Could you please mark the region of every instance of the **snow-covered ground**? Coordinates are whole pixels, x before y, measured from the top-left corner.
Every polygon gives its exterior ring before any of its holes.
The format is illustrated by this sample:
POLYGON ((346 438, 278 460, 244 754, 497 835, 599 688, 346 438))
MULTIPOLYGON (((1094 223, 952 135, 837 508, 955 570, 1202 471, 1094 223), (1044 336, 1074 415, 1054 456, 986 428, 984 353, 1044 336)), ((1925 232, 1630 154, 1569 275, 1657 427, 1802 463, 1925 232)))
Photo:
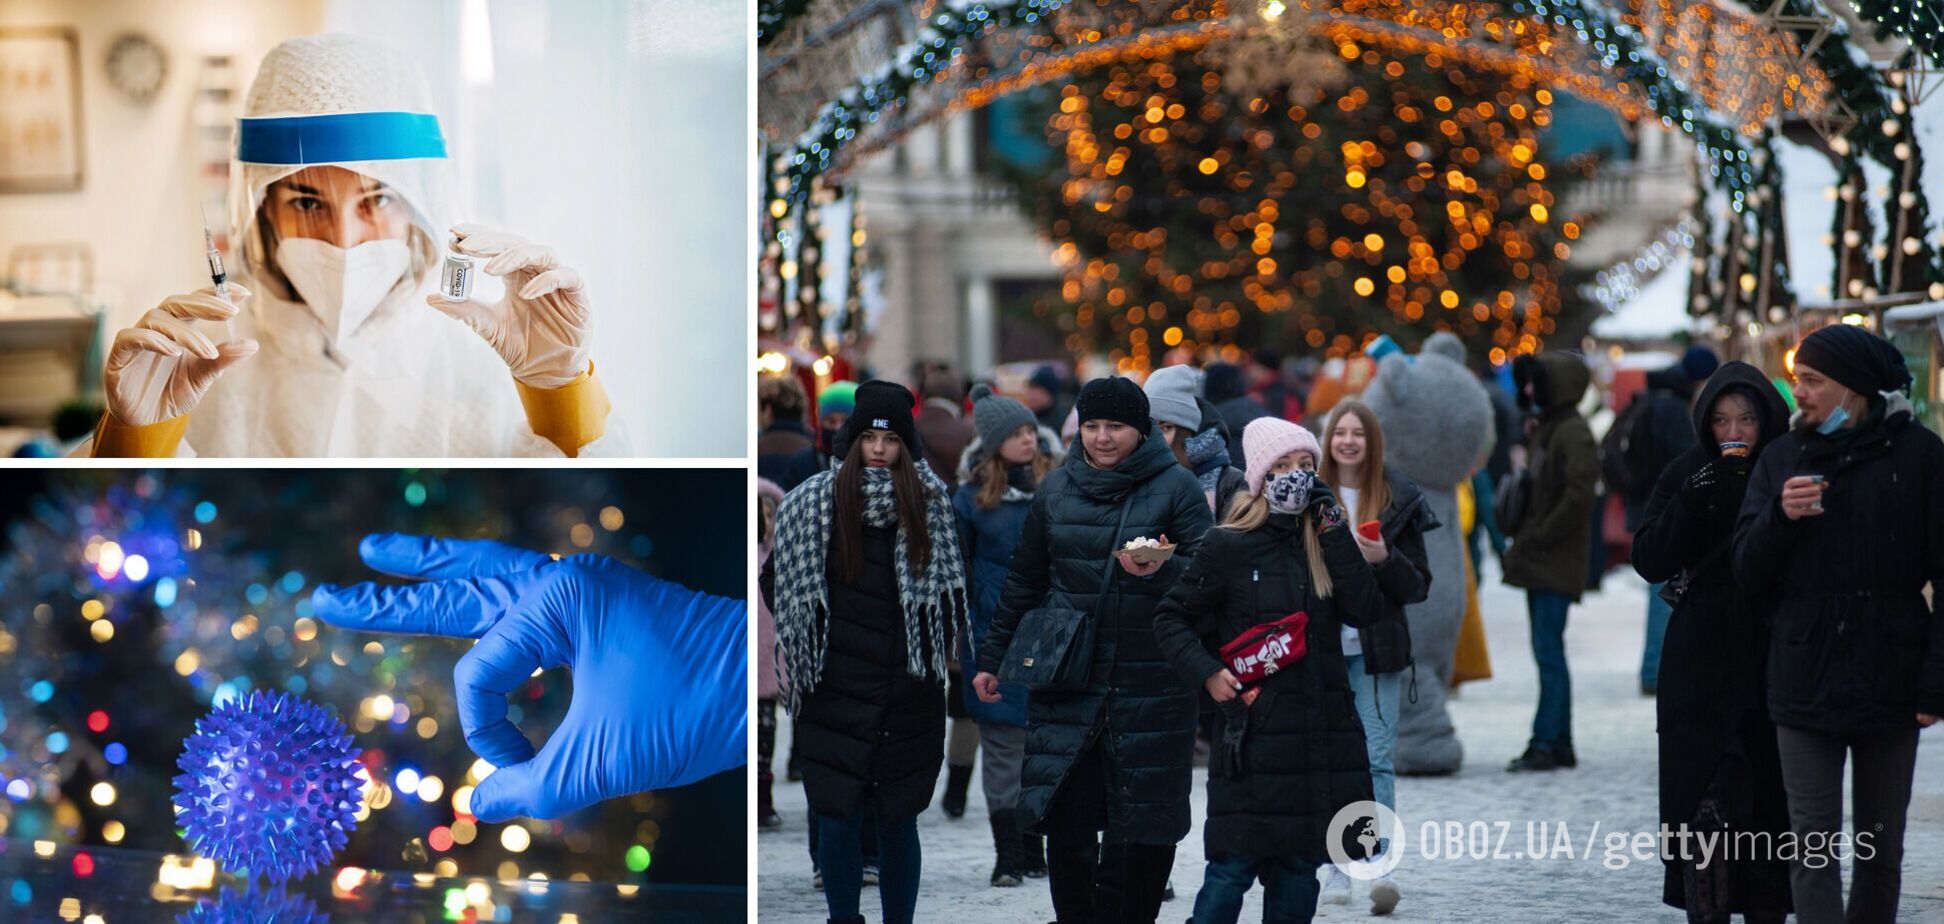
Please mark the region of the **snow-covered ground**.
MULTIPOLYGON (((1467 764, 1452 778, 1402 778, 1398 785, 1399 811, 1407 832, 1406 858, 1396 875, 1405 895, 1393 917, 1400 920, 1526 922, 1603 921, 1685 922, 1684 914, 1659 904, 1662 870, 1658 861, 1617 854, 1609 864, 1609 837, 1656 829, 1656 747, 1653 702, 1639 694, 1637 677, 1645 614, 1645 585, 1629 572, 1618 571, 1571 613, 1567 641, 1574 682, 1574 728, 1580 767, 1541 775, 1508 775, 1502 765, 1521 750, 1528 735, 1536 689, 1522 592, 1501 586, 1490 564, 1485 570, 1484 610, 1496 678, 1464 686, 1451 707, 1467 752, 1467 764), (1419 836, 1426 821, 1486 824, 1486 852, 1525 853, 1529 821, 1551 823, 1542 841, 1550 845, 1562 822, 1574 843, 1571 859, 1427 858, 1419 836), (1502 844, 1497 826, 1508 824, 1502 844)), ((986 884, 992 864, 991 842, 976 776, 966 817, 950 821, 935 805, 919 819, 925 866, 918 921, 1035 922, 1053 918, 1045 880, 1030 880, 1022 888, 996 889, 986 884)), ((1944 921, 1944 807, 1944 725, 1923 734, 1906 843, 1901 921, 1944 921)), ((800 785, 786 784, 779 773, 776 794, 785 827, 759 835, 759 906, 761 921, 822 921, 827 916, 821 894, 812 890, 805 840, 805 803, 800 785)), ((1161 921, 1185 921, 1202 878, 1203 773, 1196 770, 1194 831, 1180 845, 1173 877, 1178 898, 1163 907, 1161 921)), ((1350 907, 1322 905, 1318 919, 1344 921, 1368 916, 1366 893, 1360 884, 1350 907)), ((1260 920, 1260 887, 1252 891, 1241 920, 1260 920)), ((863 906, 868 921, 881 920, 874 890, 867 888, 863 906)), ((788 746, 786 722, 777 769, 788 746)))

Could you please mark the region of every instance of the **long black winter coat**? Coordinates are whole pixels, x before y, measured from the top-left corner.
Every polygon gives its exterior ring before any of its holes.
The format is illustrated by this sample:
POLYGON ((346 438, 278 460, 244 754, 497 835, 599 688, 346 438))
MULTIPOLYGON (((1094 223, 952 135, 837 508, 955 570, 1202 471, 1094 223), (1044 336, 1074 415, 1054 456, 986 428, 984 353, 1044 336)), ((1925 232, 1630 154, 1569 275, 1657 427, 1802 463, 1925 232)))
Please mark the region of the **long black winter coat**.
POLYGON ((860 810, 866 797, 874 798, 882 819, 914 817, 929 805, 944 756, 946 692, 942 679, 913 677, 908 673, 903 612, 894 571, 896 526, 863 528, 863 567, 853 583, 841 583, 835 554, 827 565, 829 609, 825 663, 818 685, 803 696, 797 715, 796 751, 802 761, 805 790, 811 810, 819 814, 846 817, 860 810))
MULTIPOLYGON (((1791 828, 1775 733, 1765 705, 1765 663, 1769 648, 1768 615, 1776 602, 1773 592, 1745 593, 1736 585, 1728 556, 1747 483, 1730 479, 1713 491, 1685 487, 1695 471, 1721 457, 1708 422, 1718 398, 1732 391, 1748 398, 1762 426, 1758 454, 1788 429, 1788 411, 1782 397, 1755 366, 1730 361, 1710 377, 1690 415, 1694 446, 1663 470, 1645 506, 1632 548, 1632 564, 1644 579, 1658 584, 1684 574, 1686 590, 1670 616, 1661 655, 1656 703, 1659 750, 1660 821, 1671 829, 1695 823, 1696 812, 1711 782, 1730 800, 1724 808, 1735 830, 1780 836, 1791 828)), ((1787 863, 1741 860, 1730 868, 1738 883, 1736 912, 1785 912, 1791 909, 1787 863)), ((1675 907, 1687 907, 1680 862, 1666 857, 1663 901, 1675 907)))
POLYGON ((1374 675, 1400 672, 1412 664, 1411 643, 1405 606, 1426 600, 1432 579, 1423 534, 1440 526, 1415 482, 1387 464, 1384 473, 1391 492, 1390 502, 1379 516, 1382 534, 1391 554, 1374 569, 1384 603, 1380 618, 1359 629, 1359 640, 1365 660, 1364 673, 1374 675))
POLYGON ((1341 644, 1341 625, 1363 626, 1380 618, 1386 607, 1374 574, 1345 527, 1320 533, 1325 564, 1333 581, 1331 598, 1316 597, 1297 517, 1272 513, 1265 524, 1252 532, 1213 529, 1204 540, 1202 552, 1163 603, 1154 620, 1160 643, 1183 683, 1199 690, 1209 676, 1222 669, 1219 647, 1257 625, 1278 620, 1300 609, 1309 615, 1304 659, 1262 680, 1260 697, 1247 707, 1239 699, 1224 705, 1214 741, 1220 742, 1230 721, 1247 723, 1239 767, 1216 758, 1210 766, 1205 846, 1209 858, 1283 856, 1326 857, 1329 820, 1346 804, 1373 798, 1364 730, 1356 710, 1341 644))
POLYGON ((990 631, 979 650, 978 669, 996 674, 1023 614, 1044 604, 1092 611, 1096 628, 1088 686, 1077 693, 1030 693, 1021 804, 1035 828, 1043 821, 1075 761, 1097 742, 1108 773, 1106 840, 1116 843, 1175 845, 1191 828, 1189 799, 1196 709, 1195 693, 1182 686, 1160 651, 1153 632, 1154 607, 1195 556, 1213 518, 1200 485, 1157 434, 1152 434, 1114 470, 1095 469, 1076 442, 1061 468, 1050 474, 1036 491, 990 631), (1137 578, 1115 564, 1105 600, 1098 596, 1104 567, 1127 539, 1164 535, 1177 545, 1177 552, 1155 574, 1137 578), (1129 502, 1126 524, 1118 542, 1113 534, 1123 498, 1129 502))
POLYGON ((1872 410, 1854 432, 1836 440, 1802 427, 1787 433, 1763 453, 1754 470, 1740 513, 1733 555, 1737 583, 1748 591, 1777 590, 1768 675, 1768 705, 1776 725, 1826 733, 1904 730, 1914 727, 1916 713, 1944 714, 1944 621, 1921 596, 1926 581, 1944 587, 1944 445, 1936 435, 1915 422, 1907 401, 1898 395, 1894 402, 1872 397, 1872 410), (1780 508, 1781 485, 1791 476, 1819 472, 1827 477, 1823 514, 1790 521, 1780 508))

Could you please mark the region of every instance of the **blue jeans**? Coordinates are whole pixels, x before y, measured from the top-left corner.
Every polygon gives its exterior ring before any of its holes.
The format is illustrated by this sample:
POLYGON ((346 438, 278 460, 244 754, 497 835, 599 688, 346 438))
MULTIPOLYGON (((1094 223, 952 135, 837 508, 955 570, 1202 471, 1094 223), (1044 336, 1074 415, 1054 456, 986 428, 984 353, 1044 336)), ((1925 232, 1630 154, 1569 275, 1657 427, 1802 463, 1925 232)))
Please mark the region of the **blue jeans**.
POLYGON ((1402 672, 1374 675, 1365 674, 1365 656, 1358 654, 1345 658, 1356 709, 1363 725, 1375 801, 1395 811, 1395 787, 1394 756, 1401 705, 1402 672))
POLYGON ((1237 857, 1208 861, 1203 884, 1194 901, 1192 924, 1236 924, 1246 893, 1259 876, 1264 886, 1265 896, 1263 919, 1265 923, 1310 922, 1315 914, 1320 888, 1316 875, 1320 862, 1293 856, 1276 857, 1237 857))
POLYGON ((1528 590, 1528 603, 1532 650, 1537 668, 1540 689, 1530 745, 1542 750, 1556 752, 1571 745, 1571 681, 1563 639, 1571 599, 1565 595, 1546 591, 1528 590))
POLYGON ((1673 610, 1672 606, 1661 597, 1659 592, 1666 582, 1649 584, 1645 646, 1640 671, 1640 682, 1644 688, 1657 688, 1658 671, 1664 638, 1673 610))
POLYGON ((859 915, 862 880, 864 827, 875 814, 880 854, 880 895, 885 924, 909 924, 913 921, 920 880, 921 849, 914 817, 889 822, 879 813, 861 811, 847 818, 818 814, 820 867, 824 876, 824 891, 831 920, 842 920, 859 915))

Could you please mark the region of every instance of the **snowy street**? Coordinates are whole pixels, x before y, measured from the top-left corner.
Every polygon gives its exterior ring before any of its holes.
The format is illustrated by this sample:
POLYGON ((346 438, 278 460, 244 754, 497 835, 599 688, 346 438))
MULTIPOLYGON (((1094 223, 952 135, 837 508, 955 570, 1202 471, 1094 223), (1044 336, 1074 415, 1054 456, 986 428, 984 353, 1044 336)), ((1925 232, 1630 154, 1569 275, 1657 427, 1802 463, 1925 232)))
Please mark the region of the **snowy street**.
MULTIPOLYGON (((1534 922, 1589 920, 1684 922, 1684 914, 1659 904, 1662 868, 1650 847, 1636 860, 1629 843, 1610 852, 1610 838, 1656 829, 1656 748, 1653 701, 1639 694, 1637 674, 1645 621, 1645 585, 1628 570, 1611 572, 1602 592, 1590 595, 1571 612, 1567 640, 1574 685, 1574 728, 1580 767, 1539 775, 1508 775, 1502 765, 1520 752, 1527 738, 1536 690, 1522 593, 1499 585, 1494 563, 1484 568, 1484 605, 1495 678, 1464 686, 1451 708, 1468 756, 1462 772, 1447 778, 1400 778, 1398 785, 1399 812, 1407 832, 1406 857, 1396 874, 1404 898, 1392 917, 1400 920, 1534 922), (1429 858, 1419 835, 1427 821, 1461 823, 1469 840, 1478 821, 1486 841, 1465 845, 1465 859, 1429 858), (1527 850, 1529 821, 1551 823, 1542 838, 1533 828, 1532 839, 1551 847, 1563 822, 1574 846, 1545 859, 1512 859, 1527 850)), ((934 805, 918 820, 925 861, 918 920, 1037 922, 1053 917, 1045 880, 1029 880, 1022 888, 991 889, 992 846, 976 775, 966 816, 954 822, 934 805)), ((1944 733, 1944 727, 1924 732, 1910 811, 1901 921, 1944 921, 1944 813, 1944 733)), ((759 913, 764 921, 824 921, 823 897, 812 889, 805 839, 805 805, 801 786, 785 783, 781 770, 789 741, 786 721, 778 744, 776 798, 786 827, 760 833, 759 913)), ((1161 921, 1185 921, 1201 878, 1204 770, 1196 769, 1195 830, 1180 844, 1173 879, 1178 896, 1163 907, 1161 921)), ((1360 882, 1349 906, 1322 905, 1317 919, 1340 921, 1368 917, 1368 902, 1360 882)), ((1241 920, 1260 920, 1260 886, 1252 891, 1241 920)), ((874 890, 867 887, 862 907, 868 921, 881 920, 874 890)))

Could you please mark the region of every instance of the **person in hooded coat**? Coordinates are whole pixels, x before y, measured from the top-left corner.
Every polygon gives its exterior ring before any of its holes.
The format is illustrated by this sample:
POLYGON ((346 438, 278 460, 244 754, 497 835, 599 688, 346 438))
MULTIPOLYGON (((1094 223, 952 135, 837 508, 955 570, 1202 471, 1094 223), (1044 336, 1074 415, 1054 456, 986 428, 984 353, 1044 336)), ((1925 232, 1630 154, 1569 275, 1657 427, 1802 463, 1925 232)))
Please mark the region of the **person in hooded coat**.
POLYGON ((1797 348, 1794 367, 1797 420, 1756 462, 1739 514, 1732 559, 1737 583, 1747 593, 1776 592, 1768 665, 1767 705, 1775 725, 1794 834, 1807 848, 1793 860, 1790 877, 1796 914, 1804 922, 1892 922, 1898 918, 1904 833, 1920 731, 1944 716, 1944 619, 1923 589, 1944 587, 1944 442, 1917 423, 1905 392, 1913 378, 1897 348, 1861 327, 1837 323, 1811 333, 1797 348), (1848 906, 1843 905, 1841 864, 1832 856, 1845 814, 1842 789, 1847 764, 1852 772, 1854 871, 1848 906))
MULTIPOLYGON (((1735 831, 1782 837, 1791 829, 1774 727, 1765 704, 1766 659, 1769 646, 1767 616, 1776 601, 1772 587, 1746 594, 1736 585, 1729 556, 1738 515, 1753 464, 1788 428, 1787 403, 1757 367, 1732 361, 1720 367, 1704 384, 1690 414, 1693 445, 1664 468, 1645 504, 1632 546, 1632 566, 1650 585, 1671 582, 1678 588, 1663 640, 1657 678, 1660 819, 1664 830, 1700 827, 1705 799, 1710 813, 1724 817, 1735 831)), ((1787 862, 1745 857, 1727 861, 1713 873, 1677 849, 1665 854, 1663 903, 1688 910, 1691 922, 1725 922, 1733 912, 1752 922, 1781 922, 1791 908, 1787 862), (1728 889, 1713 886, 1725 878, 1728 889)))
POLYGON ((1199 484, 1155 431, 1145 393, 1127 378, 1103 378, 1087 383, 1076 404, 1082 430, 1062 465, 1036 491, 990 630, 979 650, 976 686, 982 701, 1001 702, 997 673, 1026 611, 1049 603, 1090 613, 1094 643, 1085 687, 1075 692, 1030 691, 1021 807, 1033 828, 1046 834, 1053 906, 1060 923, 1155 921, 1178 843, 1189 831, 1196 699, 1171 670, 1153 634, 1153 610, 1198 551, 1213 518, 1199 484), (1141 537, 1174 542, 1176 552, 1164 563, 1139 565, 1120 552, 1126 541, 1141 537))
POLYGON ((1592 549, 1591 525, 1595 512, 1595 490, 1599 475, 1598 446, 1576 406, 1590 384, 1590 370, 1576 354, 1551 351, 1536 356, 1524 355, 1513 361, 1522 404, 1535 416, 1528 424, 1527 445, 1533 476, 1529 510, 1504 557, 1504 584, 1527 589, 1533 653, 1539 670, 1539 694, 1531 738, 1525 752, 1507 766, 1510 771, 1546 771, 1578 764, 1571 733, 1571 683, 1563 637, 1571 604, 1578 601, 1585 588, 1592 549))

